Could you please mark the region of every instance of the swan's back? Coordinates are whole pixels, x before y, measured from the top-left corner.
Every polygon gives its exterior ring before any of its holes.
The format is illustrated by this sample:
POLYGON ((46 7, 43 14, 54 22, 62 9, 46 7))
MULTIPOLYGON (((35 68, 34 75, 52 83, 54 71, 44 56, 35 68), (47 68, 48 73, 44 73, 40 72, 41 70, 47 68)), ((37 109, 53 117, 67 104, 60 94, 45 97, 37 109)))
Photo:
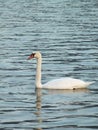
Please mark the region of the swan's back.
POLYGON ((42 86, 43 88, 52 89, 73 89, 84 88, 91 84, 93 82, 85 82, 81 80, 77 79, 69 78, 61 78, 59 79, 55 79, 51 81, 48 82, 42 86))

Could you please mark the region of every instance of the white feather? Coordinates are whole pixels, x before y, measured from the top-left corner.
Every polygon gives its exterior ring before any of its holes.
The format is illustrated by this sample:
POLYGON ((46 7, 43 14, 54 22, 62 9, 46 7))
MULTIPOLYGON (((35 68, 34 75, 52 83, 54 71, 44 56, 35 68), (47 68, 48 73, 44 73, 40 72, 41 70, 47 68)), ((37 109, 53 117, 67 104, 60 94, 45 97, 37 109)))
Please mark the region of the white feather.
POLYGON ((84 88, 93 83, 94 82, 85 82, 79 79, 69 78, 62 78, 58 79, 55 79, 50 81, 43 85, 42 86, 43 88, 52 89, 73 89, 84 88))

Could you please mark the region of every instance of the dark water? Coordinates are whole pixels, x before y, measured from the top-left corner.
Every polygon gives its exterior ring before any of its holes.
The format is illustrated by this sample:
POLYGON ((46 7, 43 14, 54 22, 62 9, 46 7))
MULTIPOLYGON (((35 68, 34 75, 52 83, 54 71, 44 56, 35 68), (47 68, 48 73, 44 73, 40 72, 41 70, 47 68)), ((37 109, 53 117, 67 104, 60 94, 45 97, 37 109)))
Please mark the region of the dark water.
POLYGON ((98 77, 98 1, 96 0, 40 0, 1 0, 0 3, 0 130, 47 130, 45 129, 54 130, 75 130, 77 129, 82 130, 93 130, 98 129, 98 87, 97 83, 98 77), (35 90, 35 75, 36 61, 28 61, 26 60, 29 54, 30 54, 34 51, 41 51, 43 56, 42 82, 44 83, 54 78, 68 76, 77 78, 82 79, 86 81, 95 81, 95 84, 92 85, 88 88, 90 89, 69 91, 55 90, 35 90))

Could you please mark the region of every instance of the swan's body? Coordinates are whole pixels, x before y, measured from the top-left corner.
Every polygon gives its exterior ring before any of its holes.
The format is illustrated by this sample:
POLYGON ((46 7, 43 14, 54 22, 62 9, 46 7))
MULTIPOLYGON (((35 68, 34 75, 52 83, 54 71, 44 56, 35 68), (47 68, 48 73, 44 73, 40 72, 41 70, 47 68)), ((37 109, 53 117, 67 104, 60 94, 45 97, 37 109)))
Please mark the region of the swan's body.
POLYGON ((81 80, 72 78, 58 78, 60 79, 55 79, 51 81, 48 82, 42 86, 43 88, 52 89, 73 89, 84 88, 91 84, 93 82, 85 82, 81 80))
POLYGON ((36 87, 38 88, 53 89, 72 89, 85 88, 89 85, 93 83, 94 82, 85 82, 81 80, 72 78, 61 78, 52 80, 42 85, 41 82, 41 69, 42 57, 40 52, 35 52, 37 53, 32 53, 29 57, 28 59, 36 58, 37 60, 37 66, 36 81, 36 87))

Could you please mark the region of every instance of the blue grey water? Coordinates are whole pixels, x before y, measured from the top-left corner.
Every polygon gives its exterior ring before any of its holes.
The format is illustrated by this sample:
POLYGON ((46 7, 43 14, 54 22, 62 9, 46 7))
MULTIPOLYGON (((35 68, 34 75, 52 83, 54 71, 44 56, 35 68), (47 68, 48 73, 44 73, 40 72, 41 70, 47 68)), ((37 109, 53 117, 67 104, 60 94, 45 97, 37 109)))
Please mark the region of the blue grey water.
POLYGON ((89 0, 0 0, 0 130, 64 130, 97 130, 98 128, 98 0, 89 0), (60 77, 67 77, 67 76, 81 79, 87 81, 95 81, 95 83, 88 88, 83 90, 75 90, 71 91, 65 90, 35 90, 36 61, 34 60, 28 61, 27 58, 33 51, 40 51, 43 57, 42 74, 42 82, 44 83, 52 79, 60 77))

